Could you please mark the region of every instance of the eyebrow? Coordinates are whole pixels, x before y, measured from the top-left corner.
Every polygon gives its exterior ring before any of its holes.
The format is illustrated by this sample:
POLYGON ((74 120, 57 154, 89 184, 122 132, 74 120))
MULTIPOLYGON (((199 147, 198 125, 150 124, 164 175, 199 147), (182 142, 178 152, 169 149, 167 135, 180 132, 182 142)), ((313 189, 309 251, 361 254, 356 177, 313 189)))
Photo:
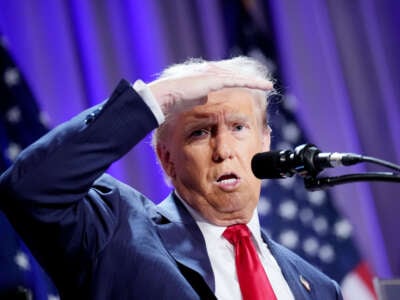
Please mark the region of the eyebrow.
MULTIPOLYGON (((193 130, 197 128, 205 127, 216 124, 218 122, 218 118, 211 114, 205 113, 200 113, 190 117, 189 121, 183 126, 184 131, 187 132, 193 130)), ((235 114, 230 114, 224 119, 229 123, 246 123, 250 122, 250 119, 248 115, 241 113, 233 113, 235 114)))
POLYGON ((241 113, 237 113, 239 114, 234 114, 227 117, 228 122, 243 122, 245 123, 250 122, 250 119, 248 115, 241 113))

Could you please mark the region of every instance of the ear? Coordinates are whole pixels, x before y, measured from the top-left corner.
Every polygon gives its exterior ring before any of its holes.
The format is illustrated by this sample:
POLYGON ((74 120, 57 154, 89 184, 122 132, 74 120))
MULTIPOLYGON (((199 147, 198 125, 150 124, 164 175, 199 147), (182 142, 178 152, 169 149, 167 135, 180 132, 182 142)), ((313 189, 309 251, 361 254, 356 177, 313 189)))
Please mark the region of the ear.
POLYGON ((173 162, 171 158, 170 152, 165 144, 162 143, 158 143, 156 148, 157 154, 158 157, 164 171, 167 175, 169 177, 172 179, 175 178, 175 167, 173 162))

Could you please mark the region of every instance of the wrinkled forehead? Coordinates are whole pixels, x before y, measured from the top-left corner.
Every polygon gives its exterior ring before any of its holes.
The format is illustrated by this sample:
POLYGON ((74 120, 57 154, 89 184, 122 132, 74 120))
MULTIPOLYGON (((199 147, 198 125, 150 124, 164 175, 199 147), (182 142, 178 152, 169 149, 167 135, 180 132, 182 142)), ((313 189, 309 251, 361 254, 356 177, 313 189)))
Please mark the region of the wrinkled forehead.
POLYGON ((210 113, 210 114, 221 111, 239 112, 254 111, 258 110, 257 106, 260 101, 260 93, 257 93, 256 91, 244 88, 226 88, 221 90, 210 92, 206 98, 205 103, 201 105, 195 106, 192 110, 193 113, 210 113))
POLYGON ((207 127, 212 126, 220 125, 252 123, 256 124, 258 121, 255 114, 253 110, 242 110, 235 107, 217 106, 217 105, 203 111, 191 111, 187 113, 180 116, 177 120, 176 126, 178 131, 181 128, 187 129, 188 128, 193 128, 207 126, 207 127))
POLYGON ((204 104, 199 105, 187 110, 177 112, 173 115, 168 116, 166 121, 159 130, 159 137, 163 139, 167 138, 185 127, 192 125, 192 127, 205 122, 211 123, 222 122, 253 122, 259 124, 260 128, 264 128, 266 124, 266 104, 265 93, 248 89, 238 88, 228 88, 209 93, 204 104))
POLYGON ((224 119, 226 120, 246 118, 247 119, 258 118, 260 114, 265 115, 265 107, 261 101, 263 101, 262 97, 262 93, 253 90, 242 88, 228 88, 209 93, 205 104, 197 106, 187 112, 185 116, 188 116, 192 118, 203 118, 214 119, 215 121, 224 119))

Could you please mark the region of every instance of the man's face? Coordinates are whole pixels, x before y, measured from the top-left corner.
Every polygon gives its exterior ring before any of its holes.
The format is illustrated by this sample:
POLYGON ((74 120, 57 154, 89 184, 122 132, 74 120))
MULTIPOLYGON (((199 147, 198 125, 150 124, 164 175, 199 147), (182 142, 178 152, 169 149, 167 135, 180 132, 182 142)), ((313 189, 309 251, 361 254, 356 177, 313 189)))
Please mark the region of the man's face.
POLYGON ((205 218, 212 223, 225 226, 237 223, 248 223, 258 202, 262 182, 254 176, 251 170, 251 160, 254 154, 269 150, 269 133, 262 124, 260 113, 256 109, 255 94, 248 89, 230 88, 210 93, 206 103, 177 115, 172 122, 168 130, 167 141, 158 149, 161 161, 175 188, 188 204, 196 210, 205 218))

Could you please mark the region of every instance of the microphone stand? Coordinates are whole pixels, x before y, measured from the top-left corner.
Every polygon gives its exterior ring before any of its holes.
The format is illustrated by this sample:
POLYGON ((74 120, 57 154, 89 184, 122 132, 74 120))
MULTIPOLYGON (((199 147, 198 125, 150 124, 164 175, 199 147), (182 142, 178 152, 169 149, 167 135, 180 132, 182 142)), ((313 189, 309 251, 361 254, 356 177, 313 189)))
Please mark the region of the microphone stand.
MULTIPOLYGON (((313 191, 320 190, 325 188, 348 183, 354 182, 369 181, 392 182, 400 182, 400 174, 392 172, 368 172, 364 173, 360 173, 348 174, 338 176, 328 177, 319 177, 307 175, 304 178, 304 182, 306 189, 313 191)), ((368 162, 387 167, 396 171, 400 172, 400 166, 387 161, 367 156, 360 156, 360 160, 357 162, 368 162)))

